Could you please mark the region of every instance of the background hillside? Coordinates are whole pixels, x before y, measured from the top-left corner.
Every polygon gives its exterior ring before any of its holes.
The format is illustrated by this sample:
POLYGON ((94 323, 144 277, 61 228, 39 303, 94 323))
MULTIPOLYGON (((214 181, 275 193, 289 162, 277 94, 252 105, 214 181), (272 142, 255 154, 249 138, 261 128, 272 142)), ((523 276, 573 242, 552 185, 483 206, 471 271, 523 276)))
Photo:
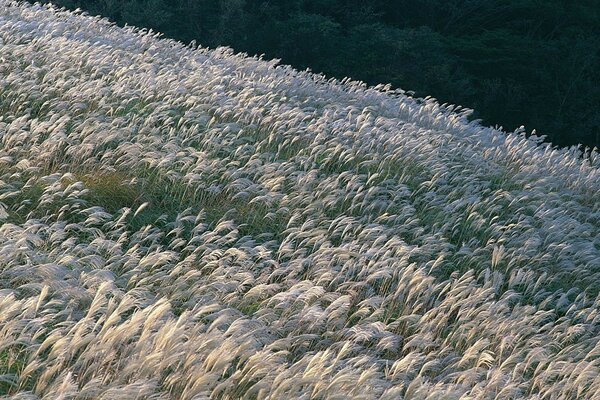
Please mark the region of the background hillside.
POLYGON ((439 100, 476 109, 475 118, 481 118, 486 125, 500 125, 510 132, 522 125, 561 146, 581 144, 600 147, 600 14, 598 0, 419 0, 284 0, 118 0, 55 0, 54 3, 73 9, 79 7, 93 15, 99 14, 119 23, 151 28, 185 43, 195 40, 200 45, 214 47, 225 45, 250 54, 264 54, 268 58, 277 58, 300 69, 308 68, 340 79, 346 76, 372 84, 391 83, 394 87, 415 91, 418 97, 433 96, 439 100))

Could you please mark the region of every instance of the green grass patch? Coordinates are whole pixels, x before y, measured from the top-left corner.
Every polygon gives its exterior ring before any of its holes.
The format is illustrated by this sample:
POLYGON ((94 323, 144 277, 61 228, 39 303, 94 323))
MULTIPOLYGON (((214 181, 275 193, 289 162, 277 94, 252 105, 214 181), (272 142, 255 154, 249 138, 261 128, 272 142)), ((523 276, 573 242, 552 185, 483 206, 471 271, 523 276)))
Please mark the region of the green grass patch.
POLYGON ((4 379, 0 379, 0 395, 10 395, 15 393, 18 391, 31 390, 33 383, 33 379, 27 379, 23 382, 19 382, 21 373, 25 368, 27 364, 27 353, 25 350, 25 345, 17 343, 0 350, 0 376, 4 375, 4 379))

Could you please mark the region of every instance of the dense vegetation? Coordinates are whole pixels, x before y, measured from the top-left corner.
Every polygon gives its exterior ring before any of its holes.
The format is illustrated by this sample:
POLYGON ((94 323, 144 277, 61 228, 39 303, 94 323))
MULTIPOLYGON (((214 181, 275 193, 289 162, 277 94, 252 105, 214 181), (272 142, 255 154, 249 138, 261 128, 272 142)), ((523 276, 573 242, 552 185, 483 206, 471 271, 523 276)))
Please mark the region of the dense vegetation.
POLYGON ((278 58, 284 63, 341 78, 348 76, 371 84, 390 83, 395 87, 413 91, 419 96, 431 95, 442 101, 476 109, 475 117, 490 125, 500 125, 511 131, 523 124, 529 130, 535 129, 557 145, 583 144, 600 147, 600 14, 598 0, 270 0, 54 0, 53 3, 72 8, 79 7, 94 15, 99 14, 119 23, 151 28, 186 43, 195 40, 204 46, 228 45, 238 51, 278 58))
POLYGON ((540 145, 539 138, 498 131, 467 120, 468 112, 379 87, 370 89, 356 82, 331 80, 270 62, 235 55, 228 49, 195 49, 130 28, 121 29, 100 19, 0 0, 0 397, 15 400, 58 399, 364 399, 600 399, 600 154, 540 145))

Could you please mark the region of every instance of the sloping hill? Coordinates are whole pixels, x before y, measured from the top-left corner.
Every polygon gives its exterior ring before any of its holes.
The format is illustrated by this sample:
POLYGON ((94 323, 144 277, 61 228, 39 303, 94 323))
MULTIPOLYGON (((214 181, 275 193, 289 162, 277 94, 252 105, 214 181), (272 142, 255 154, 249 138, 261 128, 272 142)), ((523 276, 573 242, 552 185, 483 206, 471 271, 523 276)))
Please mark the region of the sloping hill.
POLYGON ((0 0, 0 393, 22 399, 193 399, 214 398, 417 399, 600 398, 600 155, 596 152, 582 156, 576 149, 557 150, 517 134, 505 134, 466 120, 469 111, 440 106, 433 100, 416 100, 382 87, 369 89, 355 82, 336 82, 269 62, 232 54, 227 49, 197 50, 130 28, 122 29, 100 19, 0 0))

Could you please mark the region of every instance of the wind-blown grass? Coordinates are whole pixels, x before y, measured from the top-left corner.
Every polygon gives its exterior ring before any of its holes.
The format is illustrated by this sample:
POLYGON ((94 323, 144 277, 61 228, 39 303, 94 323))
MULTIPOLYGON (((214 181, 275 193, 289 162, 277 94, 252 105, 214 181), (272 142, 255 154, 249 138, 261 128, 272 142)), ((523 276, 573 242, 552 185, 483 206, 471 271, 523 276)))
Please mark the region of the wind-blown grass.
POLYGON ((559 150, 516 132, 508 134, 467 121, 468 110, 437 104, 434 99, 414 99, 384 86, 372 88, 347 80, 340 82, 224 50, 193 49, 135 28, 119 28, 101 19, 40 6, 0 0, 0 393, 8 398, 139 399, 263 398, 504 399, 600 399, 600 158, 597 151, 559 150))

